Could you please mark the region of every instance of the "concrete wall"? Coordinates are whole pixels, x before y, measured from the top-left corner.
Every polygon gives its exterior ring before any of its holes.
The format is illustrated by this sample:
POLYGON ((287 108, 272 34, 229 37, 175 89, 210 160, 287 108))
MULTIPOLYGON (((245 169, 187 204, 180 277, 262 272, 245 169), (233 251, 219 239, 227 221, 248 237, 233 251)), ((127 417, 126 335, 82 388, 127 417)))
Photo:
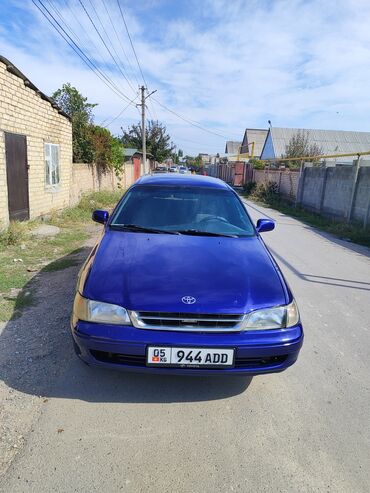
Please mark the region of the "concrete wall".
POLYGON ((299 171, 281 170, 272 170, 266 169, 262 170, 254 169, 253 174, 252 181, 255 181, 257 183, 262 183, 273 182, 277 184, 279 192, 283 196, 292 200, 295 200, 297 194, 299 178, 299 171))
POLYGON ((0 228, 7 225, 9 221, 5 150, 5 132, 25 135, 27 139, 27 153, 29 169, 29 195, 30 219, 47 213, 55 209, 60 209, 69 206, 69 193, 71 177, 72 157, 72 129, 70 121, 56 110, 48 101, 41 99, 40 95, 32 89, 26 86, 21 78, 7 71, 4 63, 0 62, 0 228), (45 179, 45 164, 44 143, 60 144, 60 184, 54 187, 46 186, 45 179))
POLYGON ((315 167, 305 168, 300 185, 300 191, 298 197, 298 201, 303 207, 321 214, 325 216, 334 218, 340 220, 347 220, 350 213, 351 215, 351 220, 364 224, 366 220, 370 221, 369 213, 370 203, 370 168, 366 166, 359 168, 356 185, 355 183, 356 171, 355 166, 348 166, 344 167, 339 167, 317 168, 315 167), (352 196, 353 200, 351 205, 352 196))

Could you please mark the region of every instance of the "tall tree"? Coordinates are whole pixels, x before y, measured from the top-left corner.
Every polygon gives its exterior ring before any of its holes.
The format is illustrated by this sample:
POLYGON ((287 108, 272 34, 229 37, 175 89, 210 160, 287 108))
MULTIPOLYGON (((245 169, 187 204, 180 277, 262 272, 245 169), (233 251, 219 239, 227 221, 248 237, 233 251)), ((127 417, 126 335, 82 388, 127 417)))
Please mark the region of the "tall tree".
MULTIPOLYGON (((309 135, 307 131, 303 130, 298 130, 291 138, 285 149, 285 155, 282 157, 289 158, 293 158, 310 157, 319 156, 323 154, 323 150, 319 145, 314 142, 310 142, 309 135)), ((288 161, 290 167, 296 167, 300 165, 301 160, 296 160, 288 161)), ((317 161, 316 159, 311 161, 317 161)))
POLYGON ((88 102, 86 98, 74 87, 69 83, 65 83, 61 88, 54 92, 51 97, 61 109, 71 117, 72 121, 73 155, 74 162, 92 162, 94 155, 90 129, 93 121, 92 109, 97 105, 88 102))
MULTIPOLYGON (((175 147, 171 141, 171 138, 167 132, 165 125, 157 121, 149 120, 146 129, 146 140, 147 152, 153 155, 154 159, 159 162, 162 162, 171 156, 175 147)), ((125 147, 132 147, 138 149, 142 148, 142 129, 141 124, 133 124, 123 133, 122 142, 125 147)))

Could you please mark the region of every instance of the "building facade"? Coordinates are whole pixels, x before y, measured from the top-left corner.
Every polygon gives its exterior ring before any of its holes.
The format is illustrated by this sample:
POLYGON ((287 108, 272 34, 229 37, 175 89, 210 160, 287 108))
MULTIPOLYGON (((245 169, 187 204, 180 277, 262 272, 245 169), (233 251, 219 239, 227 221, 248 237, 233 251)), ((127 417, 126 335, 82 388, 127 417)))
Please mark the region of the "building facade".
POLYGON ((8 60, 0 56, 0 228, 6 226, 10 220, 26 220, 45 215, 53 211, 69 206, 70 200, 70 188, 72 172, 72 126, 69 117, 56 106, 53 101, 40 91, 8 60))

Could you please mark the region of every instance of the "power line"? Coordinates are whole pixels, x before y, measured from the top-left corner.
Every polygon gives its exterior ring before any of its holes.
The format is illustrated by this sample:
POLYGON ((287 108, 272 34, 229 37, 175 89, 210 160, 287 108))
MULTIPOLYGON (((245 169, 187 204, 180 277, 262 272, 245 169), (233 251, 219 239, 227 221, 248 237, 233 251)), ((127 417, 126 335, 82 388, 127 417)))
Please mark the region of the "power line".
MULTIPOLYGON (((109 126, 121 116, 126 110, 130 105, 130 103, 129 103, 121 110, 117 116, 112 119, 107 123, 104 126, 103 124, 107 119, 102 121, 100 125, 101 126, 104 128, 107 128, 109 126)), ((137 99, 138 95, 137 97, 134 99, 137 99)))
MULTIPOLYGON (((67 0, 65 4, 72 16, 74 20, 76 20, 85 36, 87 37, 90 44, 88 46, 86 51, 91 51, 92 45, 95 51, 93 52, 98 54, 103 61, 105 57, 101 54, 100 47, 97 47, 95 41, 91 37, 86 29, 83 25, 80 20, 80 13, 73 10, 69 2, 67 0)), ((85 49, 86 46, 81 39, 71 27, 70 27, 65 19, 56 6, 53 6, 54 11, 55 11, 64 24, 65 28, 69 30, 69 31, 80 43, 85 49)), ((52 6, 51 0, 47 0, 50 5, 52 6)))
POLYGON ((81 38, 79 38, 79 37, 73 29, 69 26, 68 25, 65 19, 57 7, 54 5, 53 4, 51 0, 46 0, 49 5, 53 10, 63 24, 70 33, 73 36, 82 44, 81 38))
POLYGON ((130 60, 127 54, 120 37, 118 34, 113 21, 110 14, 109 10, 106 5, 105 0, 102 0, 105 9, 107 13, 111 23, 116 36, 121 48, 125 58, 126 58, 129 68, 134 77, 139 87, 140 83, 133 68, 130 60))
MULTIPOLYGON (((104 39, 101 35, 93 20, 85 7, 85 6, 82 1, 83 0, 78 0, 84 11, 85 12, 94 28, 104 45, 112 59, 118 69, 130 86, 134 92, 135 92, 131 85, 130 81, 129 80, 126 76, 124 72, 123 72, 116 59, 109 48, 104 39)), ((100 20, 98 15, 96 12, 95 8, 91 2, 90 0, 90 3, 92 6, 100 22, 100 20)), ((102 27, 106 34, 106 32, 104 26, 102 27)), ((108 38, 109 40, 109 35, 108 38)))
POLYGON ((145 86, 147 87, 147 84, 142 70, 140 65, 139 60, 137 56, 136 51, 133 44, 126 22, 119 0, 117 0, 117 2, 124 24, 133 52, 135 56, 136 61, 139 69, 145 86))
POLYGON ((224 135, 218 133, 208 129, 204 127, 199 123, 188 119, 187 118, 182 116, 169 108, 161 103, 155 98, 151 98, 163 108, 168 111, 187 123, 193 126, 209 133, 215 135, 224 139, 228 140, 228 138, 224 135))
POLYGON ((37 0, 42 7, 42 9, 36 2, 36 0, 31 0, 32 2, 52 26, 58 33, 67 43, 73 50, 83 61, 102 81, 108 87, 118 96, 127 100, 132 104, 132 100, 129 99, 101 69, 91 60, 71 37, 56 19, 53 15, 47 8, 41 0, 37 0), (45 13, 47 11, 48 15, 45 13), (58 27, 57 29, 56 24, 58 27))

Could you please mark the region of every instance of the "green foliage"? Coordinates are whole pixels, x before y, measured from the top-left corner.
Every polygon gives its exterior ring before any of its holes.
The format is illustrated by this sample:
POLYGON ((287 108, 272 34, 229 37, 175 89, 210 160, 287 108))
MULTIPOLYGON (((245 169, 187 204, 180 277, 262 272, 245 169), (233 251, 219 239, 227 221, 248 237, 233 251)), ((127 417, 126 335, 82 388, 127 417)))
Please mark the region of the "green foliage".
POLYGON ((111 165, 115 170, 118 175, 122 169, 123 165, 124 155, 124 148, 121 142, 121 140, 116 137, 112 137, 110 142, 111 150, 111 165))
POLYGON ((250 165, 251 163, 253 167, 255 169, 265 169, 265 165, 266 166, 264 162, 257 158, 251 158, 249 161, 250 165))
POLYGON ((91 141, 90 129, 93 120, 92 110, 97 104, 88 103, 86 98, 74 87, 69 83, 65 83, 61 88, 54 92, 51 97, 60 108, 71 117, 72 123, 73 155, 73 161, 80 162, 91 163, 93 159, 93 145, 91 141))
POLYGON ((21 223, 16 221, 12 221, 6 229, 0 231, 0 247, 3 248, 8 246, 17 245, 21 243, 24 239, 26 234, 27 223, 21 223))
POLYGON ((118 174, 121 170, 123 165, 124 150, 121 142, 117 138, 113 137, 108 129, 93 124, 93 116, 92 109, 97 105, 88 102, 86 98, 74 87, 67 83, 53 93, 52 98, 61 109, 71 117, 72 121, 73 153, 73 160, 76 162, 93 163, 94 162, 100 171, 104 171, 108 168, 114 168, 118 174))
POLYGON ((278 186, 275 182, 269 181, 265 182, 256 184, 251 184, 251 190, 250 194, 251 198, 258 201, 267 202, 273 200, 279 196, 278 191, 278 186))
MULTIPOLYGON (((298 130, 296 134, 292 136, 287 146, 286 145, 284 158, 298 158, 315 156, 319 156, 323 155, 323 151, 321 147, 315 143, 310 143, 309 136, 308 132, 304 130, 298 130)), ((301 160, 297 160, 287 161, 287 165, 292 168, 300 166, 301 160)), ((309 161, 318 162, 318 159, 305 159, 305 161, 309 161)))
POLYGON ((204 167, 203 162, 201 156, 197 155, 199 156, 194 157, 188 156, 185 157, 186 163, 188 167, 193 169, 197 171, 198 172, 202 171, 204 167))
POLYGON ((249 182, 243 185, 243 189, 244 195, 248 196, 252 194, 253 194, 254 190, 255 190, 257 185, 256 182, 249 182))
MULTIPOLYGON (((146 141, 147 153, 150 153, 156 161, 161 162, 171 157, 175 148, 167 131, 165 125, 157 121, 149 120, 146 129, 146 141)), ((138 149, 142 149, 142 129, 141 124, 132 124, 124 133, 122 137, 122 142, 124 146, 138 149)))

